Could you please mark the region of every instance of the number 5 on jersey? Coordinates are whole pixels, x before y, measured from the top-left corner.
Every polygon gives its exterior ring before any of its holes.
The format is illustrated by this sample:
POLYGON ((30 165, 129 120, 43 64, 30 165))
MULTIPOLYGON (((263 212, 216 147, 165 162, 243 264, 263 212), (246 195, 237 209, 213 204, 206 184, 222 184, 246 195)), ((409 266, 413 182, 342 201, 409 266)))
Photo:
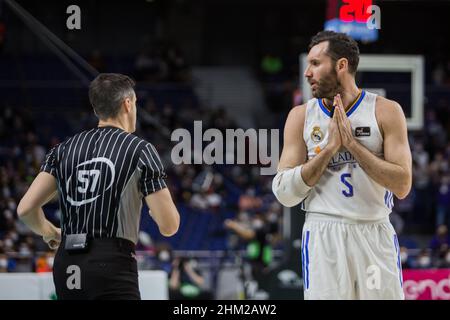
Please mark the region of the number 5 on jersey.
POLYGON ((348 180, 349 179, 351 178, 351 174, 349 173, 345 173, 341 175, 341 181, 347 188, 347 190, 342 190, 342 194, 346 197, 352 197, 354 193, 353 192, 353 187, 348 180))

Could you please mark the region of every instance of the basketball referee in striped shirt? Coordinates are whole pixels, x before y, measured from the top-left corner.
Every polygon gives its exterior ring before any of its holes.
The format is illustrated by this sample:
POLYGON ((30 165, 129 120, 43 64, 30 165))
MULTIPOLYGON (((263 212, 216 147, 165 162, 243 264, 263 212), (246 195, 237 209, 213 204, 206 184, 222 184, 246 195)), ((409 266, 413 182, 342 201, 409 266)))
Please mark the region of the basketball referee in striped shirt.
POLYGON ((152 144, 132 134, 136 125, 136 98, 133 79, 121 74, 100 74, 89 86, 89 99, 99 120, 98 128, 82 132, 57 145, 48 153, 39 173, 20 202, 17 210, 20 219, 47 242, 51 248, 59 247, 55 257, 53 275, 58 299, 140 299, 137 268, 134 250, 137 242, 143 197, 149 208, 149 212, 164 236, 171 236, 178 230, 180 218, 165 182, 166 176, 159 155, 152 144), (41 207, 58 193, 61 210, 61 229, 57 228, 46 219, 41 207))

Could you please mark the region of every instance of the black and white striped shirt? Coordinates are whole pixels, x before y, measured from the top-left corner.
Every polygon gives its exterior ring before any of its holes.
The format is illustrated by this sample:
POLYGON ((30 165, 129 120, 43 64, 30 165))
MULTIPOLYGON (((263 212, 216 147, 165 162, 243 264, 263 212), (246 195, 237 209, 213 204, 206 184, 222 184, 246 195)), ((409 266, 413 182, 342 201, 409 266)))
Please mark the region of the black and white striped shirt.
POLYGON ((53 147, 46 157, 41 167, 41 171, 48 172, 56 178, 57 182, 61 212, 61 226, 63 235, 85 233, 94 238, 118 237, 137 242, 142 205, 142 198, 150 194, 166 187, 166 174, 158 154, 153 145, 134 135, 126 132, 119 128, 108 126, 82 132, 53 147))

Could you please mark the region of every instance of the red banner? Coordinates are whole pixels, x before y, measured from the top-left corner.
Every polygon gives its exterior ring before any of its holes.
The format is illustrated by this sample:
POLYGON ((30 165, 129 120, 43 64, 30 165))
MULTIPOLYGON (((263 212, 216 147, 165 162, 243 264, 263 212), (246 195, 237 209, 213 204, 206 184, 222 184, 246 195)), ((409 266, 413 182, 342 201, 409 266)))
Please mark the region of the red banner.
POLYGON ((420 269, 416 270, 403 270, 403 287, 406 300, 450 300, 450 269, 420 269))

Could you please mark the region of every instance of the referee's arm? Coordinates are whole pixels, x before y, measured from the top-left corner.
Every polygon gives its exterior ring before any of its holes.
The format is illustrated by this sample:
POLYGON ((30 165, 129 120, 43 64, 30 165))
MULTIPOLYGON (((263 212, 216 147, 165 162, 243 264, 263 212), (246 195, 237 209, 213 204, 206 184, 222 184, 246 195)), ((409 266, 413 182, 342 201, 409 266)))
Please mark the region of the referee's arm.
POLYGON ((149 142, 143 149, 140 156, 139 165, 141 173, 140 187, 146 202, 150 210, 149 212, 151 216, 157 224, 160 232, 162 235, 168 237, 174 235, 178 230, 180 222, 180 217, 166 184, 166 174, 163 165, 156 149, 149 142))
POLYGON ((159 228, 161 234, 167 237, 174 235, 178 230, 180 222, 180 217, 177 209, 174 204, 169 191, 168 188, 165 188, 150 194, 145 197, 145 200, 150 210, 150 214, 157 224, 159 228))
POLYGON ((20 219, 34 232, 42 236, 51 248, 55 248, 59 245, 61 234, 61 230, 55 226, 48 220, 47 220, 41 207, 54 197, 57 192, 56 180, 55 180, 54 176, 46 172, 41 172, 35 179, 26 193, 21 200, 17 208, 17 212, 20 219))
POLYGON ((54 226, 51 222, 47 220, 41 207, 54 197, 57 192, 56 171, 56 152, 57 148, 55 145, 47 155, 41 167, 41 171, 37 176, 21 200, 17 208, 17 212, 19 217, 31 230, 40 235, 43 236, 44 241, 54 250, 58 247, 61 240, 61 229, 54 226))

